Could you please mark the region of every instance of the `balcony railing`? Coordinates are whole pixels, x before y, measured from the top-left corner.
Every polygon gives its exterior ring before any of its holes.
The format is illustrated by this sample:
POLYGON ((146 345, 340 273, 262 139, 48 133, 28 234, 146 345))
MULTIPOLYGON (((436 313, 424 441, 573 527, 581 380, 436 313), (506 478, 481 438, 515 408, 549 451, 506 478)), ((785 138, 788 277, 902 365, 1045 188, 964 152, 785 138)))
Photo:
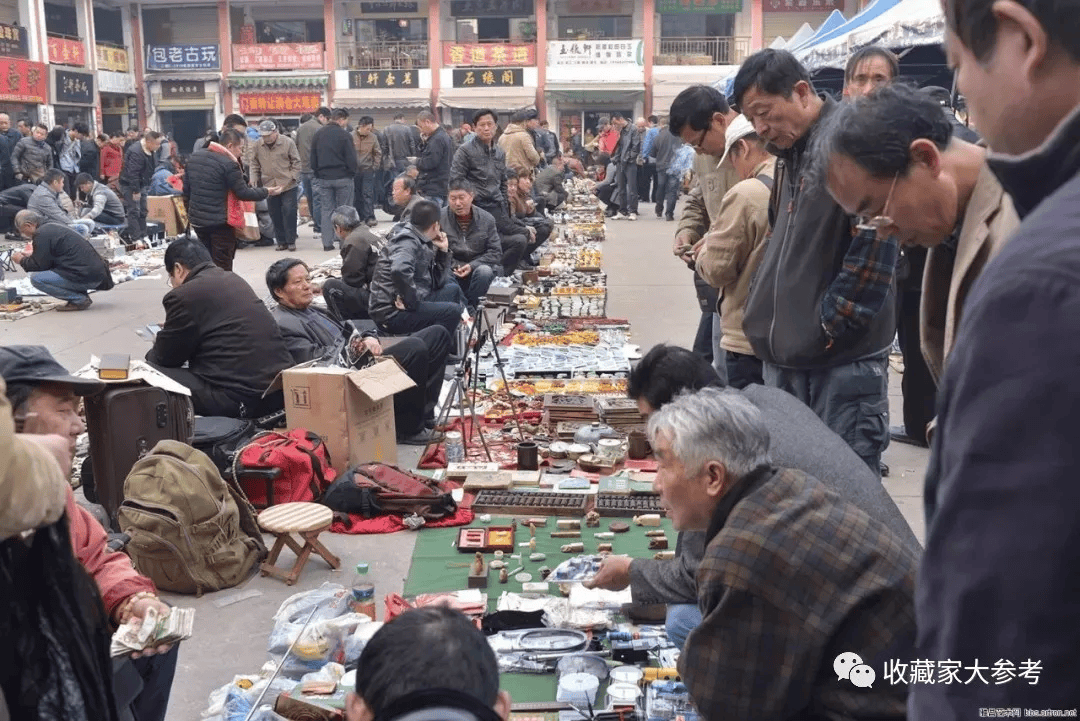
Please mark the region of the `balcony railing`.
POLYGON ((429 53, 428 42, 401 42, 369 43, 353 46, 339 45, 337 49, 338 57, 338 67, 344 69, 374 70, 419 69, 429 67, 429 53))
POLYGON ((738 65, 751 53, 751 39, 747 37, 705 37, 701 38, 659 38, 654 64, 659 65, 738 65))

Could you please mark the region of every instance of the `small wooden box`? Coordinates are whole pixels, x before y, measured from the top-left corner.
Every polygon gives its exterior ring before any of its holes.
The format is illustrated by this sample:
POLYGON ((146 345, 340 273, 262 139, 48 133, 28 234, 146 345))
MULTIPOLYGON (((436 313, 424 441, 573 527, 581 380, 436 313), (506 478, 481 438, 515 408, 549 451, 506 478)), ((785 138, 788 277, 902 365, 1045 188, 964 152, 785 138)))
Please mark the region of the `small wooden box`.
POLYGON ((463 528, 459 530, 457 545, 459 552, 472 553, 479 551, 483 553, 489 553, 500 550, 510 554, 515 550, 514 541, 514 530, 512 526, 493 526, 485 528, 463 528))

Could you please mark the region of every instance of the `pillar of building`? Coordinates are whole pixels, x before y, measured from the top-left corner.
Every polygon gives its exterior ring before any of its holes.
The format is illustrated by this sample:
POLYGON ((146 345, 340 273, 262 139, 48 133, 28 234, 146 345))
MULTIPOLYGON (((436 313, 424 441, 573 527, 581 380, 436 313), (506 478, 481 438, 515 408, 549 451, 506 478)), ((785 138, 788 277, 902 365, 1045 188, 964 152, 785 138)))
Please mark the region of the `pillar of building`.
POLYGON ((100 95, 97 79, 96 30, 93 13, 92 0, 83 0, 82 5, 85 18, 84 35, 86 45, 87 68, 94 78, 94 97, 95 109, 90 119, 91 135, 95 136, 102 131, 103 123, 100 95))
POLYGON ((653 85, 653 68, 656 45, 655 32, 656 17, 655 0, 644 0, 642 11, 643 15, 643 37, 644 99, 644 107, 643 112, 646 116, 652 113, 653 85))
POLYGON ((135 76, 136 102, 138 121, 138 128, 146 127, 148 118, 147 95, 147 89, 144 78, 144 52, 142 43, 141 6, 132 3, 129 10, 130 28, 130 49, 129 61, 132 65, 135 76))
POLYGON ((763 48, 764 25, 763 0, 751 0, 751 51, 754 52, 763 48))
POLYGON ((441 70, 443 63, 441 21, 441 10, 439 0, 428 0, 429 66, 431 70, 431 81, 430 104, 432 109, 441 120, 445 120, 438 105, 438 98, 441 86, 441 70))
POLYGON ((336 18, 333 0, 323 0, 325 53, 324 68, 329 71, 327 90, 327 107, 331 103, 336 87, 335 76, 338 65, 336 51, 336 42, 339 31, 336 18))
MULTIPOLYGON (((546 69, 547 63, 548 33, 547 4, 546 0, 535 0, 536 42, 535 54, 538 77, 536 96, 536 108, 541 120, 547 119, 546 86, 546 69)), ((558 134, 557 122, 552 125, 558 134)))
POLYGON ((229 84, 229 77, 231 73, 232 53, 231 22, 229 4, 228 0, 219 0, 217 7, 218 11, 219 44, 220 48, 219 53, 221 76, 220 87, 224 114, 227 115, 233 112, 232 90, 229 84))

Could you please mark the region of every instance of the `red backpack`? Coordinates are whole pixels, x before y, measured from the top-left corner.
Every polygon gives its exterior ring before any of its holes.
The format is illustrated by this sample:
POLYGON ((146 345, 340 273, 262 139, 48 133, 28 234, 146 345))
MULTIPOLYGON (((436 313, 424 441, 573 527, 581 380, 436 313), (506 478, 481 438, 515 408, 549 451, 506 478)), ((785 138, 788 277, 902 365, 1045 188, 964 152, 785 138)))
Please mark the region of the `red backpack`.
POLYGON ((335 477, 326 445, 318 435, 304 429, 294 429, 285 433, 274 431, 260 433, 234 457, 234 474, 253 505, 261 507, 289 502, 318 501, 335 477), (280 468, 281 474, 272 481, 267 480, 266 474, 280 468), (268 487, 273 489, 268 499, 268 487))
POLYGON ((387 514, 403 516, 418 514, 431 522, 456 513, 458 507, 450 494, 457 484, 441 481, 403 470, 395 466, 381 463, 367 463, 350 468, 339 478, 323 496, 321 502, 337 512, 360 514, 367 518, 387 514))

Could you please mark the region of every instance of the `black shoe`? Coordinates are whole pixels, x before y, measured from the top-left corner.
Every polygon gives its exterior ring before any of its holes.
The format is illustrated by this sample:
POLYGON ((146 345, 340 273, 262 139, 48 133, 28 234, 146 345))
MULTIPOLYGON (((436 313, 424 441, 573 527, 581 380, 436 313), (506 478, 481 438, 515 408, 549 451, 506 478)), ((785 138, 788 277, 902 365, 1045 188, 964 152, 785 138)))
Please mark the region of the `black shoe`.
POLYGON ((668 221, 673 221, 675 220, 673 216, 669 215, 664 218, 668 221))
POLYGON ((82 311, 88 309, 92 304, 92 300, 88 297, 86 300, 78 303, 69 302, 62 306, 56 308, 57 312, 63 312, 82 311))
POLYGON ((397 440, 399 444, 418 446, 426 446, 443 440, 445 434, 426 428, 410 436, 399 436, 397 440))
POLYGON ((279 252, 286 251, 288 248, 286 246, 278 245, 276 246, 275 247, 275 251, 279 252))
POLYGON ((295 244, 292 244, 287 247, 288 251, 296 251, 296 247, 295 244))
POLYGON ((925 440, 913 437, 907 434, 904 426, 894 426, 890 428, 890 439, 894 441, 911 445, 927 449, 928 445, 925 440))
POLYGON ((890 469, 888 465, 884 462, 880 462, 879 467, 881 477, 888 477, 890 473, 890 469))

